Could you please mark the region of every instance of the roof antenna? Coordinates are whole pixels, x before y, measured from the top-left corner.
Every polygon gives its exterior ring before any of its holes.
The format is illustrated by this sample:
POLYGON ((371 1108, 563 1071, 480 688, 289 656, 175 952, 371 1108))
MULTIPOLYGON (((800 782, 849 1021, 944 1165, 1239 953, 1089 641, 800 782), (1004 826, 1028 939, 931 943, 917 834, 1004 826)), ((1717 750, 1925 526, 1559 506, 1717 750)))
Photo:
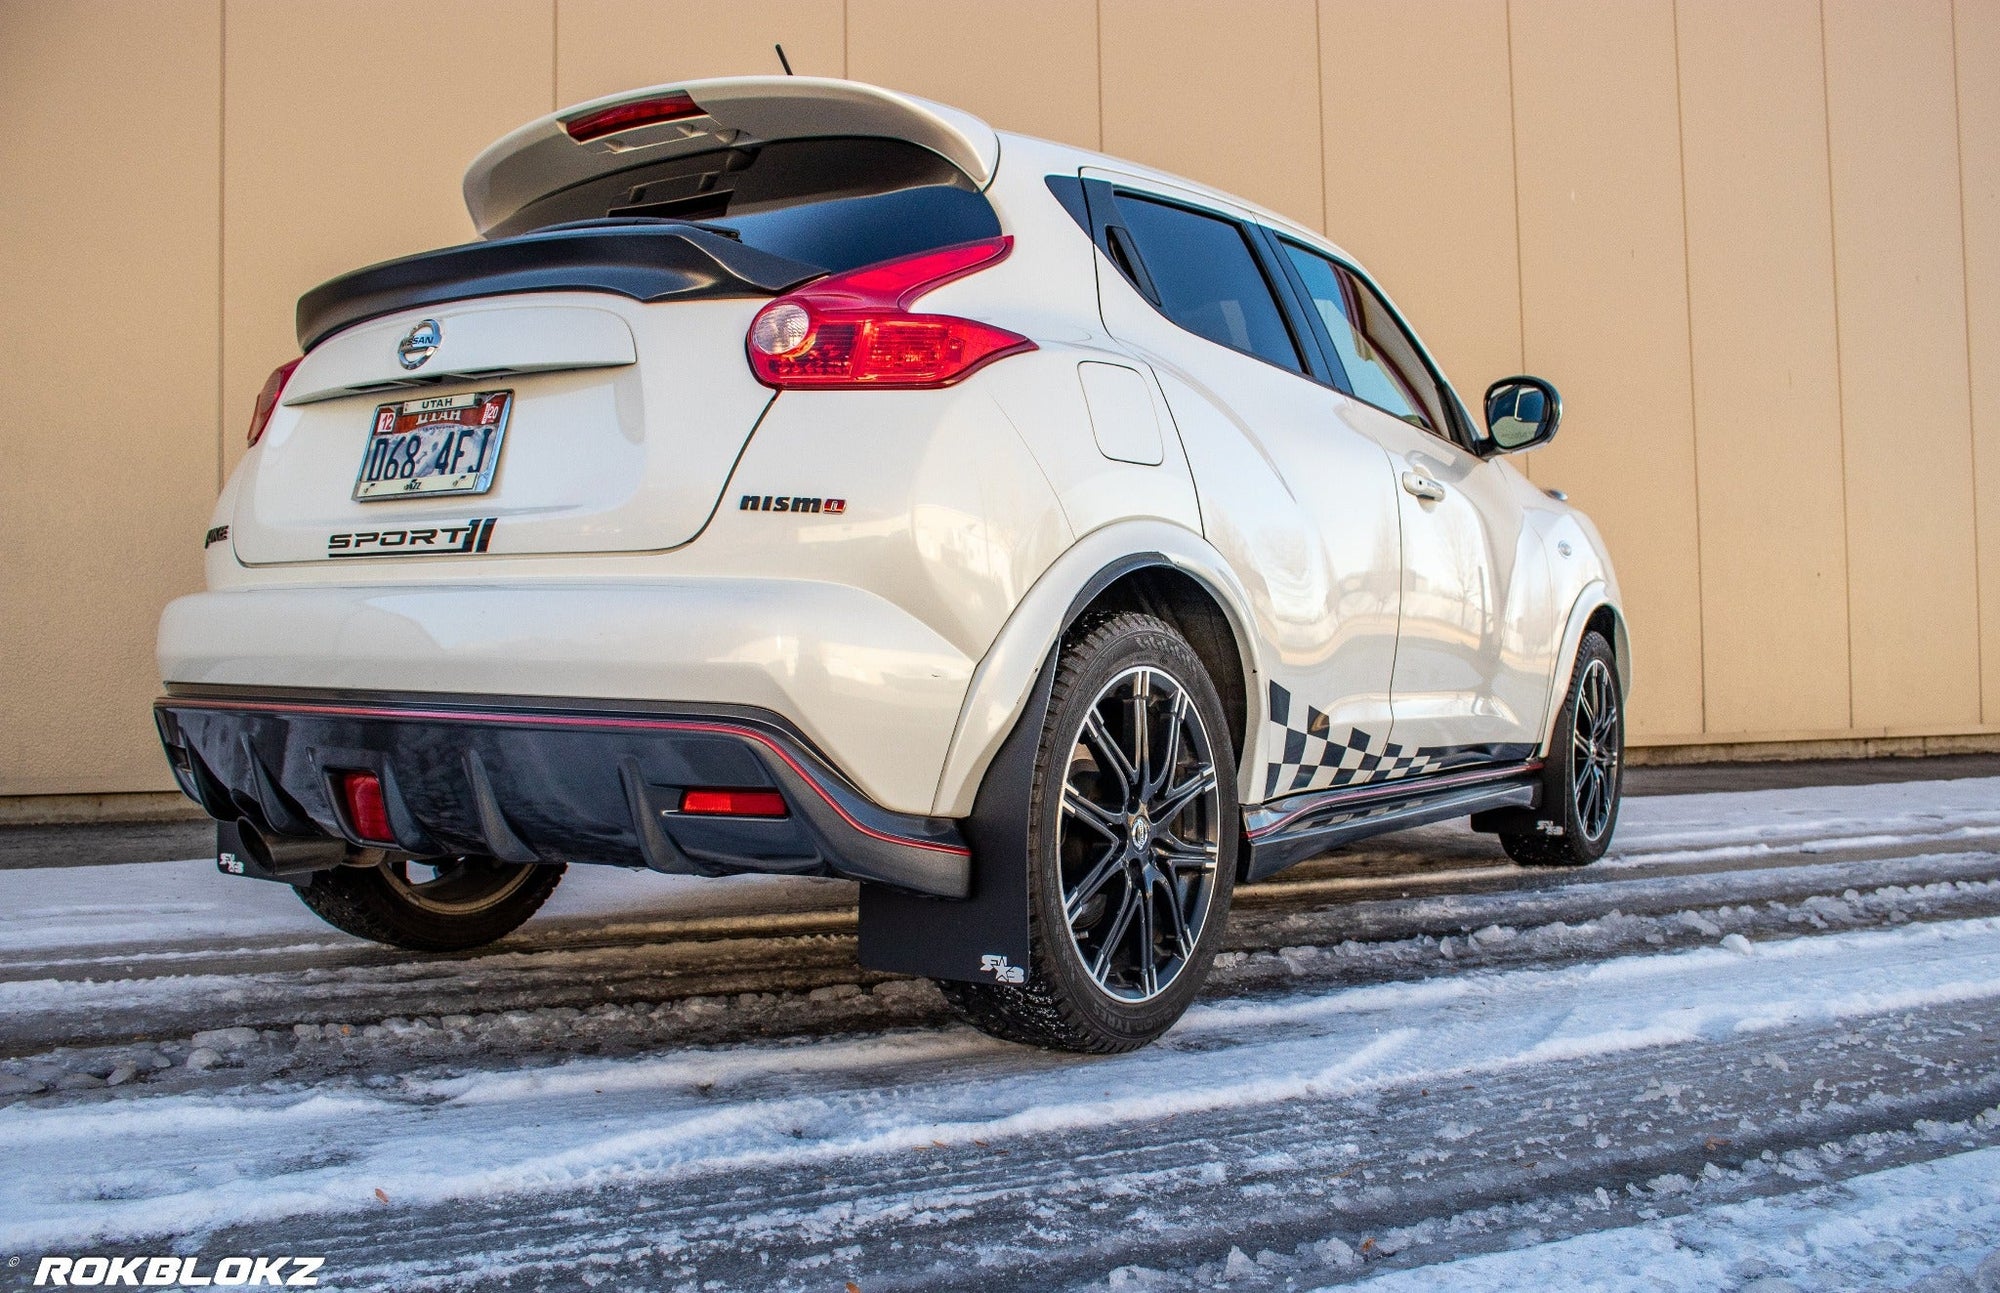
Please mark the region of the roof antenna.
POLYGON ((786 55, 781 44, 773 44, 785 75, 790 76, 795 75, 786 55))

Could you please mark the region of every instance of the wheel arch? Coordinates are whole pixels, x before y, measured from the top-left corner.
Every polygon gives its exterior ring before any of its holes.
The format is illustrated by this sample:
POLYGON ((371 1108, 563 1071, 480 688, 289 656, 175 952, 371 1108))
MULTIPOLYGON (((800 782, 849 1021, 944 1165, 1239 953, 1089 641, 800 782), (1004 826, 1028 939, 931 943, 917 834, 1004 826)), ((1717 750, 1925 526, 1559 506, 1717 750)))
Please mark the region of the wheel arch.
POLYGON ((1173 625, 1200 657, 1218 691, 1230 728, 1232 748, 1241 764, 1248 732, 1248 681, 1255 664, 1246 659, 1243 641, 1218 598, 1194 576, 1157 554, 1148 554, 1103 585, 1069 620, 1064 633, 1097 612, 1131 610, 1153 615, 1173 625))
POLYGON ((1093 611, 1127 609, 1155 614, 1176 626, 1210 670, 1224 704, 1237 757, 1239 789, 1247 789, 1255 735, 1263 716, 1258 664, 1247 596, 1222 557, 1197 534, 1164 521, 1123 522, 1089 534, 1046 571, 1017 607, 976 670, 941 776, 932 812, 941 817, 962 817, 969 813, 980 783, 998 748, 1026 708, 1041 667, 1064 634, 1093 611))
POLYGON ((1566 624, 1545 710, 1540 749, 1545 753, 1550 747, 1563 700, 1567 695, 1581 641, 1585 633, 1595 630, 1603 634, 1610 643, 1616 665, 1621 696, 1629 697, 1632 679, 1631 647, 1625 618, 1607 583, 1598 579, 1585 586, 1573 602, 1566 624))

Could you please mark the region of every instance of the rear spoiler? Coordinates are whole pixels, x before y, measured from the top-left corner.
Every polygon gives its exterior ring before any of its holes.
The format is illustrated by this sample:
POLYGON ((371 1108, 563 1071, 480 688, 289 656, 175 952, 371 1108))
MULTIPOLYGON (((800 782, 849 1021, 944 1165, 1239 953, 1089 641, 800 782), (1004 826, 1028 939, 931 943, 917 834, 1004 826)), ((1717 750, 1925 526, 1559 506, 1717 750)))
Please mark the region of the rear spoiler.
POLYGON ((741 77, 694 81, 621 93, 564 109, 515 130, 483 151, 466 171, 463 188, 467 209, 483 237, 528 205, 552 193, 628 167, 703 151, 793 139, 852 136, 901 139, 931 150, 960 170, 981 190, 990 183, 1000 155, 998 136, 985 122, 953 108, 859 82, 815 77, 741 77), (665 104, 667 111, 647 111, 647 107, 665 104))
POLYGON ((353 271, 313 288, 299 299, 296 321, 301 350, 308 351, 332 333, 371 317, 458 300, 515 293, 575 290, 613 293, 644 302, 724 296, 774 296, 825 272, 822 268, 764 252, 697 225, 673 220, 582 221, 513 237, 434 250, 353 271))

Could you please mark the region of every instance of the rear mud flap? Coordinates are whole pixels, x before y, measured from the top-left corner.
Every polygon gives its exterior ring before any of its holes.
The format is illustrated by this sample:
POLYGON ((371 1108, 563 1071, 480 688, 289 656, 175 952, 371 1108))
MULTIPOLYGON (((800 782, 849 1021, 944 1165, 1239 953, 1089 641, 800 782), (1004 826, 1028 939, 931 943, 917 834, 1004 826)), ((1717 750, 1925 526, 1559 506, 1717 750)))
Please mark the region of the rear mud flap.
POLYGON ((959 981, 1019 984, 1026 982, 1030 960, 1028 893, 1028 829, 1033 771, 1058 653, 1052 651, 1038 678, 1031 701, 984 775, 972 814, 960 827, 972 859, 971 895, 963 901, 925 897, 866 882, 861 884, 858 959, 868 969, 959 981))

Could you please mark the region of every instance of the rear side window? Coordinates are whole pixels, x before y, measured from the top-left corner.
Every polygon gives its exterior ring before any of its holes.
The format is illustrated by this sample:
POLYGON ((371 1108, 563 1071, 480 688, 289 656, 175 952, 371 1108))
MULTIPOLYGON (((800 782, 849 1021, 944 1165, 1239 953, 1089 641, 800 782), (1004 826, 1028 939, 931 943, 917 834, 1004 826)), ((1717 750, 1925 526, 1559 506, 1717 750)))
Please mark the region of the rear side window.
POLYGON ((745 245, 836 272, 941 247, 998 236, 1002 230, 990 203, 960 171, 936 154, 907 141, 876 138, 827 138, 784 141, 747 148, 723 149, 630 167, 542 197, 493 231, 492 236, 503 237, 581 221, 689 220, 739 239, 745 245))
MULTIPOLYGON (((1158 308, 1177 325, 1210 340, 1295 372, 1303 372, 1299 354, 1270 286, 1240 226, 1235 222, 1120 192, 1114 198, 1118 219, 1131 239, 1158 308)), ((1118 253, 1119 232, 1114 229, 1110 235, 1118 253)))
POLYGON ((1413 341, 1374 289, 1342 265, 1287 241, 1283 246, 1298 273, 1330 337, 1354 396, 1409 422, 1442 435, 1449 435, 1443 399, 1413 341))

